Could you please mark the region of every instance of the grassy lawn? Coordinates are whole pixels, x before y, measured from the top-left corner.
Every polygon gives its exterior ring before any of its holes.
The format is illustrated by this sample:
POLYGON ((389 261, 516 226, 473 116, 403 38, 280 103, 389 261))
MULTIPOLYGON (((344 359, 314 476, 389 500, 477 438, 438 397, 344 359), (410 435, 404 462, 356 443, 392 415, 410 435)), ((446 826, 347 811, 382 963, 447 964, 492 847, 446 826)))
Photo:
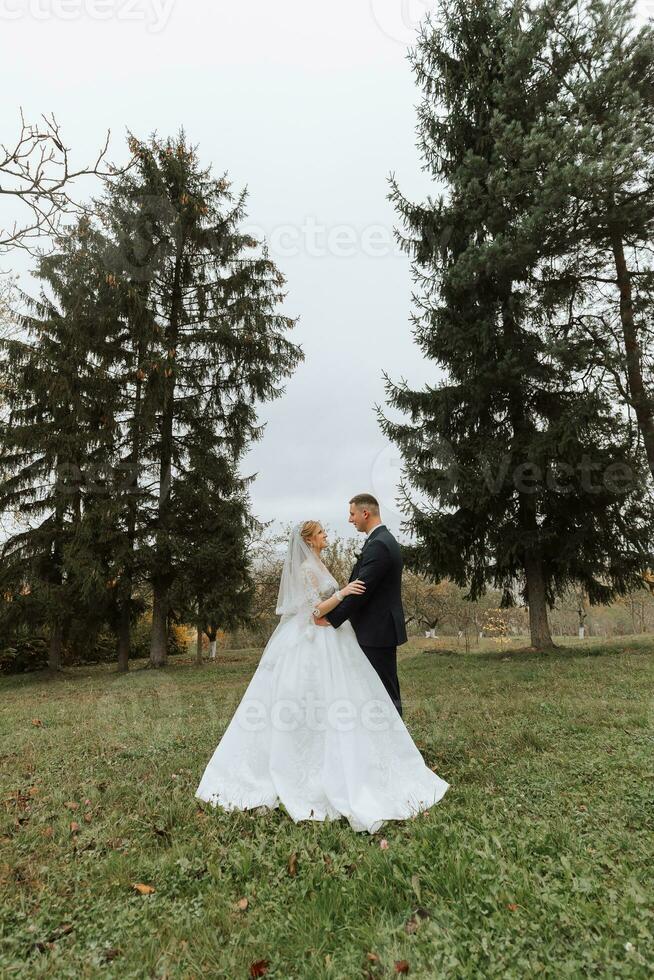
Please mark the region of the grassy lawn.
POLYGON ((106 667, 71 668, 53 680, 34 675, 1 678, 0 977, 94 977, 247 978, 253 962, 268 960, 267 978, 370 978, 399 976, 395 964, 405 960, 412 978, 649 977, 654 969, 654 641, 624 636, 614 641, 571 641, 550 657, 486 643, 467 655, 441 641, 419 640, 402 649, 400 672, 406 723, 429 765, 452 784, 442 803, 414 820, 387 824, 378 835, 355 834, 345 822, 294 824, 284 812, 225 814, 193 799, 198 780, 257 663, 258 651, 226 651, 200 668, 181 657, 159 673, 138 665, 125 677, 106 667), (133 885, 149 885, 155 891, 142 895, 133 885))

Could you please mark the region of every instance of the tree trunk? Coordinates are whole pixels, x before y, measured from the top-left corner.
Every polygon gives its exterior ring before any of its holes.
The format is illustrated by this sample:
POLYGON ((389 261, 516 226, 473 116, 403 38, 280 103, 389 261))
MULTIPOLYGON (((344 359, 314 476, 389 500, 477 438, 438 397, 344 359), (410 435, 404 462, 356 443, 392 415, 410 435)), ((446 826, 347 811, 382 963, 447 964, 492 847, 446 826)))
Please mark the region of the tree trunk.
POLYGON ((130 629, 129 608, 126 602, 120 608, 117 638, 117 666, 119 672, 127 672, 129 669, 130 637, 131 633, 130 629))
POLYGON ((63 626, 59 621, 52 625, 49 647, 48 665, 51 670, 60 670, 62 666, 63 636, 63 626))
POLYGON ((530 550, 525 553, 524 560, 527 588, 527 599, 529 610, 529 621, 531 641, 531 646, 535 649, 541 651, 547 651, 555 648, 551 635, 548 621, 545 588, 541 559, 537 551, 530 550))
MULTIPOLYGON (((161 425, 159 502, 155 550, 156 571, 153 577, 153 618, 150 657, 151 665, 157 667, 164 666, 167 661, 167 620, 169 608, 169 595, 171 571, 169 514, 171 494, 175 392, 175 378, 174 370, 164 380, 164 392, 161 425)), ((181 281, 183 242, 180 234, 178 240, 176 261, 172 291, 170 322, 166 337, 167 349, 176 349, 182 302, 181 281)))
MULTIPOLYGON (((126 461, 130 468, 126 506, 127 514, 127 552, 121 592, 122 600, 119 612, 119 622, 117 638, 117 649, 118 671, 125 672, 129 670, 129 659, 131 640, 130 611, 133 589, 133 579, 137 516, 136 492, 138 487, 138 462, 140 453, 141 437, 142 381, 137 376, 134 403, 134 412, 130 453, 126 461)), ((142 363, 144 355, 143 344, 138 345, 138 364, 142 363)))
POLYGON ((632 635, 635 635, 637 631, 636 628, 635 605, 633 596, 630 596, 631 619, 632 621, 632 635))
MULTIPOLYGON (((534 492, 520 491, 519 496, 519 525, 522 533, 528 537, 523 556, 523 563, 526 579, 526 593, 529 610, 529 623, 532 647, 538 650, 546 650, 554 648, 548 620, 544 571, 539 541, 539 531, 537 517, 537 499, 534 492)), ((532 442, 536 433, 534 422, 525 412, 524 393, 519 382, 513 385, 509 393, 509 409, 514 432, 523 448, 532 442)), ((507 296, 503 305, 502 318, 505 336, 509 345, 515 342, 518 332, 511 306, 511 283, 507 288, 507 296)))
POLYGON ((202 657, 202 653, 203 631, 202 627, 199 623, 197 626, 196 659, 196 663, 201 664, 203 659, 202 657))
POLYGON ((611 241, 615 262, 620 300, 620 315, 626 360, 626 368, 630 400, 634 410, 643 441, 651 473, 654 478, 654 402, 650 397, 643 380, 642 367, 642 356, 633 311, 632 281, 625 258, 622 237, 617 231, 612 230, 611 241))
POLYGON ((151 638, 150 665, 156 667, 166 666, 167 661, 167 644, 168 632, 167 628, 168 614, 168 587, 155 587, 153 599, 152 631, 151 638))
POLYGON ((585 623, 588 613, 587 611, 588 607, 586 592, 582 588, 578 593, 578 607, 577 611, 578 617, 578 635, 581 639, 585 638, 585 623))
MULTIPOLYGON (((64 639, 67 631, 64 627, 66 610, 61 597, 61 588, 63 584, 62 559, 62 544, 64 507, 60 496, 55 506, 54 526, 49 550, 51 560, 47 572, 47 581, 49 586, 50 600, 53 607, 49 616, 50 636, 48 658, 48 665, 51 670, 60 670, 62 666, 64 639)), ((61 459, 57 456, 57 470, 60 474, 61 459)))

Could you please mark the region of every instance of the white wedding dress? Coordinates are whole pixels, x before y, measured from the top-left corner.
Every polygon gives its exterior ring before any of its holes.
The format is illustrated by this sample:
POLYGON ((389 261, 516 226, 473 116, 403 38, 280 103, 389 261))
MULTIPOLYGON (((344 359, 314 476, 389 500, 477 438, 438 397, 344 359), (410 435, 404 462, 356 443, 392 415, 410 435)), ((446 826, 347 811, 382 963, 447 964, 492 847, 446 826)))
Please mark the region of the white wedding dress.
POLYGON ((315 626, 311 610, 338 588, 335 579, 299 538, 299 525, 293 533, 283 574, 277 611, 283 615, 270 639, 244 695, 205 770, 194 797, 229 810, 278 807, 280 800, 294 821, 336 819, 345 815, 354 831, 376 832, 386 820, 405 819, 441 801, 450 785, 427 767, 380 679, 360 647, 349 620, 338 628, 315 626))

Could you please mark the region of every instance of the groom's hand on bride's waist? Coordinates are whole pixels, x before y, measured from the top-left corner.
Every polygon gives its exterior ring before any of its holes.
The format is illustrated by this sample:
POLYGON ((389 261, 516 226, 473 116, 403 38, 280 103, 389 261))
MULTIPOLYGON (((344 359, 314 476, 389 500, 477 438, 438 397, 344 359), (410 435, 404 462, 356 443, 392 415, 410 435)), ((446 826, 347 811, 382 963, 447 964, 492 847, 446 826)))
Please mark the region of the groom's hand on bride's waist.
POLYGON ((330 627, 331 623, 324 617, 319 618, 314 618, 315 625, 323 627, 330 627))

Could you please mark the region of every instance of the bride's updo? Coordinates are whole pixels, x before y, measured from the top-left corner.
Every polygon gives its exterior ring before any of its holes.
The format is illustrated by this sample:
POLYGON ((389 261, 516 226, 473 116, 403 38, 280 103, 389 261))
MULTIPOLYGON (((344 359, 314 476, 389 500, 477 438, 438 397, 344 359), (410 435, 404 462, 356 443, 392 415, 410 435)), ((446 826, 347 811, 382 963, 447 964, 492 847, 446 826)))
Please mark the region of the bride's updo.
POLYGON ((306 545, 309 543, 314 534, 318 532, 321 528, 320 522, 311 520, 309 521, 305 521, 302 526, 300 532, 302 538, 306 545))

